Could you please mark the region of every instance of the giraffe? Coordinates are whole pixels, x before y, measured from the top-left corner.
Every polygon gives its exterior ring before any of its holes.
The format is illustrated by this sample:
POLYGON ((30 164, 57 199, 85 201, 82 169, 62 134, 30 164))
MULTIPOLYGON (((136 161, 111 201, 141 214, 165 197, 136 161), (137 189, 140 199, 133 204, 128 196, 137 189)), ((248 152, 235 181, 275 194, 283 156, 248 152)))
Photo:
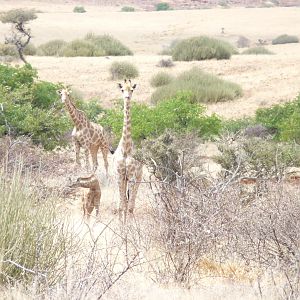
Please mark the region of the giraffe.
POLYGON ((98 166, 97 154, 100 147, 103 158, 106 172, 106 176, 108 176, 108 162, 107 158, 109 150, 113 154, 113 150, 109 147, 109 143, 105 133, 103 127, 95 123, 89 121, 87 117, 84 112, 76 108, 76 107, 70 98, 70 91, 67 89, 63 89, 60 91, 61 99, 68 111, 73 122, 75 126, 72 132, 72 138, 75 146, 76 158, 76 162, 80 167, 80 151, 81 147, 85 149, 86 168, 89 172, 90 167, 89 162, 89 153, 91 154, 93 165, 93 171, 95 172, 98 166))
POLYGON ((96 212, 96 216, 98 216, 99 212, 99 208, 101 195, 101 190, 100 186, 99 181, 95 175, 95 174, 90 175, 92 176, 84 177, 79 177, 76 182, 70 185, 71 188, 81 187, 90 189, 88 191, 88 192, 83 194, 82 201, 84 216, 85 217, 89 218, 95 207, 96 212))
POLYGON ((135 201, 137 193, 142 177, 142 164, 133 157, 133 143, 131 135, 130 103, 133 92, 136 87, 136 83, 132 85, 130 80, 125 79, 123 84, 119 83, 119 87, 122 93, 124 104, 124 119, 122 136, 114 156, 115 173, 118 179, 119 201, 119 219, 126 224, 127 210, 132 216, 135 205, 135 201))

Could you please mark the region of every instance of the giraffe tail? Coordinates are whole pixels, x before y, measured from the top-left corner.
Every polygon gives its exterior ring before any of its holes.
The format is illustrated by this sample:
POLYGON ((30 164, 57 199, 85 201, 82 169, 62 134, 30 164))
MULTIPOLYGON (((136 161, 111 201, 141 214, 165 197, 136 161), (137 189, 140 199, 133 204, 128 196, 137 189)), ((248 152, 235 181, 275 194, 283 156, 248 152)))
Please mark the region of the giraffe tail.
POLYGON ((111 147, 113 146, 109 146, 109 150, 111 154, 114 154, 115 150, 111 147))

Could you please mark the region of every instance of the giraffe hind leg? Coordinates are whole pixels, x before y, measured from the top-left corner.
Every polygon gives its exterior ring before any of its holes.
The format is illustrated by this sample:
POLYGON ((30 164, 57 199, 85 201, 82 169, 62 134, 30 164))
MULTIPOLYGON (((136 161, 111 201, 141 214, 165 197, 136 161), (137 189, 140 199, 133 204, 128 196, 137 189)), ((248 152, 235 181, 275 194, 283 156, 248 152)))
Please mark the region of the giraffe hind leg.
POLYGON ((81 149, 80 143, 76 140, 74 139, 75 152, 76 156, 76 164, 81 167, 80 158, 80 147, 81 149))
POLYGON ((129 188, 130 193, 130 197, 127 198, 129 199, 128 201, 129 213, 132 214, 134 210, 135 206, 135 202, 139 186, 142 179, 142 168, 140 168, 136 171, 135 178, 132 179, 130 183, 130 190, 129 188))

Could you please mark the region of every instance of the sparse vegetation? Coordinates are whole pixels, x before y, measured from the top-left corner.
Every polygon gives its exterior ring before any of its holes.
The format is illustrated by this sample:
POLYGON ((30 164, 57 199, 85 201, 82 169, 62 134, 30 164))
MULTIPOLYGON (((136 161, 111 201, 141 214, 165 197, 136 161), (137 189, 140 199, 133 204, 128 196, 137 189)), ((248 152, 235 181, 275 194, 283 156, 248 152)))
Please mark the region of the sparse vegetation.
POLYGON ((274 45, 279 44, 294 43, 298 43, 299 42, 299 38, 296 36, 289 35, 285 34, 283 34, 272 40, 272 44, 274 45))
POLYGON ((247 38, 243 36, 239 36, 238 40, 237 41, 237 47, 240 48, 244 48, 248 47, 246 48, 250 47, 250 40, 247 38))
POLYGON ((121 11, 124 12, 134 12, 135 10, 135 8, 130 6, 125 6, 121 8, 121 11))
POLYGON ((61 54, 61 50, 65 45, 66 47, 67 42, 57 39, 59 40, 53 40, 46 43, 40 45, 37 50, 37 54, 41 56, 58 56, 61 54))
POLYGON ((76 39, 68 43, 62 48, 60 52, 60 56, 72 57, 83 56, 89 57, 98 56, 104 56, 105 54, 106 53, 102 50, 104 49, 99 49, 95 44, 87 40, 76 39))
POLYGON ((240 86, 234 83, 222 80, 213 75, 204 72, 196 67, 192 69, 181 74, 168 84, 158 88, 151 96, 151 100, 156 103, 165 99, 171 98, 175 96, 179 91, 186 91, 191 93, 191 101, 199 103, 213 103, 223 101, 228 101, 242 95, 242 91, 240 86))
POLYGON ((167 73, 163 72, 159 72, 151 78, 150 83, 152 87, 157 87, 165 85, 171 83, 174 79, 174 77, 167 73))
POLYGON ((174 64, 172 60, 173 59, 162 59, 158 62, 157 66, 160 67, 169 68, 174 66, 174 64))
POLYGON ((213 58, 220 59, 230 59, 232 54, 236 53, 235 49, 232 45, 227 42, 204 36, 195 37, 179 41, 174 47, 172 51, 172 57, 174 61, 187 61, 200 60, 215 59, 213 58))
POLYGON ((139 73, 137 68, 131 63, 127 62, 113 62, 110 67, 109 72, 110 70, 111 77, 113 80, 117 79, 134 78, 138 77, 139 73))
POLYGON ((254 48, 250 48, 242 52, 242 54, 251 55, 265 55, 274 54, 274 53, 267 49, 263 47, 252 47, 254 48))
POLYGON ((84 7, 82 6, 75 6, 73 10, 74 13, 85 13, 86 11, 84 7))
POLYGON ((35 44, 29 43, 24 49, 23 53, 26 55, 28 55, 32 56, 37 54, 37 48, 33 45, 35 44))
POLYGON ((18 57, 18 53, 16 49, 13 45, 5 44, 0 44, 0 56, 17 57, 18 57))
POLYGON ((156 11, 166 11, 171 9, 170 5, 168 5, 170 4, 166 2, 162 2, 155 5, 155 7, 156 11))

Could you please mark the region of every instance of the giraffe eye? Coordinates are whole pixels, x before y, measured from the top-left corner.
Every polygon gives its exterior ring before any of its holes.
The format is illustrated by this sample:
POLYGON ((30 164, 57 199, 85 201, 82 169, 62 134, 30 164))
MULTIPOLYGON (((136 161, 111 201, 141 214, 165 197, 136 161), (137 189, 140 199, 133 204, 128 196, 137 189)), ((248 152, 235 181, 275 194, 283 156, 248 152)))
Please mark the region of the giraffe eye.
POLYGON ((124 92, 124 89, 121 89, 121 92, 124 92))

